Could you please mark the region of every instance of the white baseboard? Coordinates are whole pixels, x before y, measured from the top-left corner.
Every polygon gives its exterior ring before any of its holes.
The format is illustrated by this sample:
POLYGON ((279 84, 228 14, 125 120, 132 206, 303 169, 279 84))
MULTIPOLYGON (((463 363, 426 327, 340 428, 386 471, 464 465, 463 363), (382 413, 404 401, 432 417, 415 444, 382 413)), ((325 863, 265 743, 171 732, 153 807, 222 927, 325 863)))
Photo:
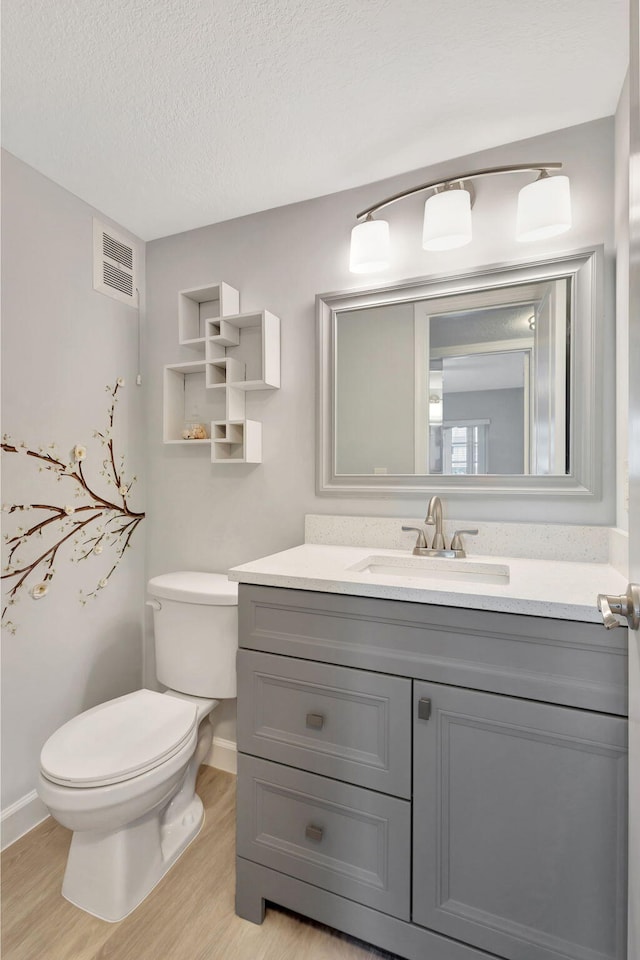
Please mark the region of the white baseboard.
POLYGON ((5 849, 49 816, 49 812, 34 790, 5 809, 0 816, 1 850, 5 849))
POLYGON ((227 772, 237 774, 237 746, 235 742, 220 738, 214 737, 212 747, 209 754, 204 762, 209 765, 227 772))

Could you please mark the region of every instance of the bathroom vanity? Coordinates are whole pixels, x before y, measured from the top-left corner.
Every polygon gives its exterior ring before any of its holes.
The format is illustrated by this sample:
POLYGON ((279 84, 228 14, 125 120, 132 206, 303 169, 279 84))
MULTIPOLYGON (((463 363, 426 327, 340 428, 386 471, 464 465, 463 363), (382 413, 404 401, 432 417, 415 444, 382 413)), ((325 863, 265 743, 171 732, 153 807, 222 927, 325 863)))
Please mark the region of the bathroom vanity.
MULTIPOLYGON (((604 589, 619 590, 618 575, 602 565, 509 561, 509 583, 419 578, 414 569, 403 579, 367 562, 367 551, 306 545, 231 571, 239 581, 237 913, 260 924, 268 900, 412 960, 480 960, 489 954, 509 960, 624 960, 626 941, 626 630, 606 631, 598 620, 589 575, 604 589), (558 587, 559 569, 566 582, 554 606, 540 585, 546 577, 558 587)), ((393 566, 403 559, 399 551, 376 551, 393 566)))

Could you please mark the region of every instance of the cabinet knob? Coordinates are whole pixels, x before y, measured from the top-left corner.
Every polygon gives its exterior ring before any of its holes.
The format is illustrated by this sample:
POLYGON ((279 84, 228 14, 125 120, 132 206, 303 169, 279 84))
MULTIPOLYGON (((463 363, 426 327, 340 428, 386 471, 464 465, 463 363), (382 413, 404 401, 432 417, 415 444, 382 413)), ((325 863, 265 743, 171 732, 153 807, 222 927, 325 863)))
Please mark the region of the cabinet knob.
POLYGON ((305 831, 305 836, 309 839, 318 842, 322 841, 324 832, 323 828, 312 824, 307 824, 305 831))
POLYGON ((431 698, 421 698, 418 702, 418 719, 426 721, 430 719, 431 713, 431 698))
POLYGON ((323 714, 315 713, 308 713, 306 716, 306 726, 309 728, 318 730, 322 729, 324 724, 325 718, 323 714))

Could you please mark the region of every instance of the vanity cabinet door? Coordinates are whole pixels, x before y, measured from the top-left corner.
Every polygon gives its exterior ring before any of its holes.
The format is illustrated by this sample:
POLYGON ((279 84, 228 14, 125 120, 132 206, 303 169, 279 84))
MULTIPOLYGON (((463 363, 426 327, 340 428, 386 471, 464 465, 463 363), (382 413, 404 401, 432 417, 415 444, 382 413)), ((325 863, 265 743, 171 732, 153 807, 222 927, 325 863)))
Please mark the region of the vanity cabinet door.
POLYGON ((625 955, 626 793, 626 722, 618 717, 416 681, 414 687, 413 922, 512 960, 623 960, 625 955))

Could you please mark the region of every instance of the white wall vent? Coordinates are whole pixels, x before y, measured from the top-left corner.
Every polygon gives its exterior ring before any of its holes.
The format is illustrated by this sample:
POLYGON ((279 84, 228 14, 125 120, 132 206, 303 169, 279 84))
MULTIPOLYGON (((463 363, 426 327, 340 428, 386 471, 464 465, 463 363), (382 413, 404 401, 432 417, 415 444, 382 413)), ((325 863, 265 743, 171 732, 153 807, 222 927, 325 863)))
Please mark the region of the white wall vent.
POLYGON ((94 218, 93 223, 93 244, 94 260, 93 283, 94 289, 118 300, 136 306, 138 305, 137 260, 136 249, 130 239, 94 218))

